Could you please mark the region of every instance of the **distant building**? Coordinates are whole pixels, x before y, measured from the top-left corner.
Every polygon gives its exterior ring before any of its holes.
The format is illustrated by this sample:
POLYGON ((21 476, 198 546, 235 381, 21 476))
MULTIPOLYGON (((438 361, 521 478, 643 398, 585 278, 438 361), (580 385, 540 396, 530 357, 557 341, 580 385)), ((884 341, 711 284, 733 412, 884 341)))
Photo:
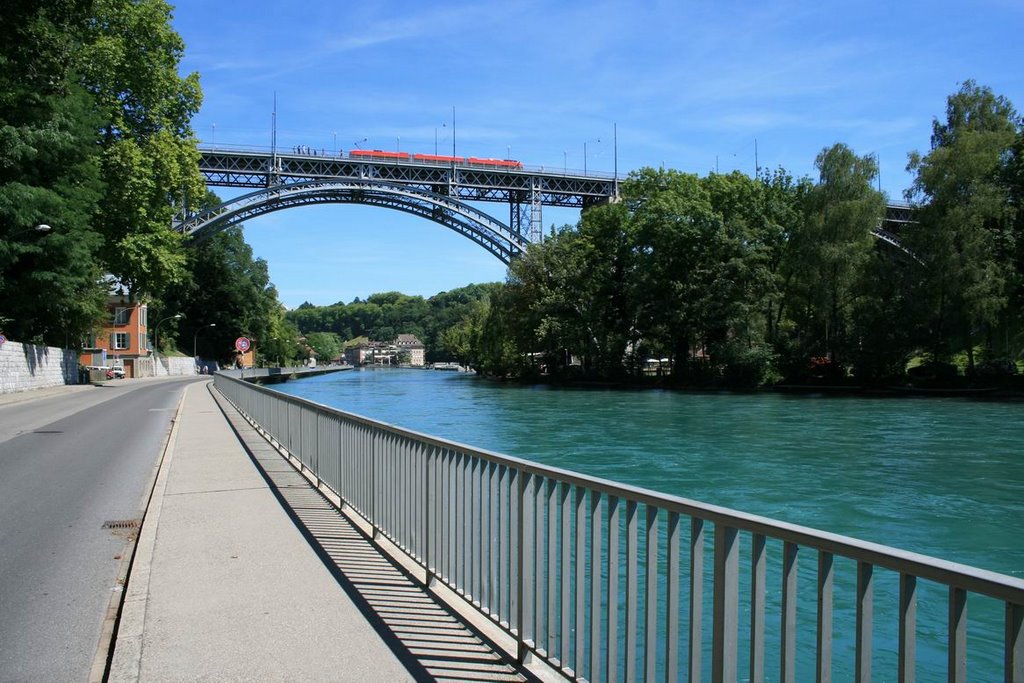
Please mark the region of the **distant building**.
POLYGON ((410 359, 409 364, 415 367, 423 367, 425 364, 425 347, 421 341, 414 335, 410 334, 399 334, 394 344, 400 351, 408 351, 410 359))
POLYGON ((345 353, 345 357, 348 363, 355 366, 374 365, 400 365, 400 355, 407 352, 409 359, 409 365, 422 368, 425 364, 425 347, 415 335, 407 334, 400 334, 394 342, 368 341, 349 348, 345 353))

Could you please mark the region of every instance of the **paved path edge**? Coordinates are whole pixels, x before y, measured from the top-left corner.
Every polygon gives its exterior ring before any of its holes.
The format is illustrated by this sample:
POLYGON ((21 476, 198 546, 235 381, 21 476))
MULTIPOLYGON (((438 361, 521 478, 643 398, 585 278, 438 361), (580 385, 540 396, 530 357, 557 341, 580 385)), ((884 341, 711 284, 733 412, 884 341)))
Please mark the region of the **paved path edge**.
POLYGON ((178 433, 182 408, 188 393, 195 385, 185 386, 177 407, 168 436, 166 440, 144 514, 139 534, 127 572, 127 578, 119 613, 114 631, 113 653, 110 657, 109 669, 105 681, 138 681, 140 677, 144 630, 151 572, 157 531, 168 477, 178 433))

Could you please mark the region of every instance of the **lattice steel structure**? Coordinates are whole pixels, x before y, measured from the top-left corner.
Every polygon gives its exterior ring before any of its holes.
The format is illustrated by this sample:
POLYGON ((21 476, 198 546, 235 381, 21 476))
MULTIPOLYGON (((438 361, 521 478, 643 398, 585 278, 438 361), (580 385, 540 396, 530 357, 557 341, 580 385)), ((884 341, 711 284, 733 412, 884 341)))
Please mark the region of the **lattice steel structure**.
MULTIPOLYGON (((264 150, 212 149, 201 149, 200 170, 209 186, 251 188, 257 191, 181 221, 175 228, 197 238, 258 215, 296 206, 325 203, 360 203, 400 210, 432 220, 473 240, 506 263, 532 242, 542 241, 543 205, 581 209, 614 201, 618 196, 618 181, 612 174, 547 169, 543 167, 491 168, 480 164, 409 160, 352 159, 341 155, 283 154, 264 150), (471 207, 465 202, 495 202, 509 205, 508 224, 471 207)), ((911 206, 892 202, 883 221, 874 231, 875 237, 904 251, 899 239, 902 227, 913 220, 911 206)))
POLYGON ((253 217, 297 206, 330 203, 355 203, 390 208, 422 217, 445 226, 465 236, 482 246, 507 265, 514 256, 526 249, 527 240, 504 224, 462 202, 411 186, 393 185, 376 181, 314 180, 270 187, 250 193, 193 216, 177 226, 180 231, 199 241, 213 233, 241 223, 253 217))
MULTIPOLYGON (((387 192, 400 187, 420 197, 448 198, 443 208, 450 208, 453 202, 498 202, 509 204, 509 221, 504 230, 517 236, 522 244, 538 241, 542 238, 542 209, 544 205, 582 209, 608 202, 617 195, 618 185, 613 175, 594 173, 583 174, 576 171, 556 172, 542 168, 491 168, 481 164, 399 160, 352 159, 339 155, 277 154, 265 151, 202 150, 200 169, 208 185, 224 187, 267 188, 313 182, 342 181, 337 184, 363 188, 376 184, 387 192)), ((358 198, 343 199, 339 193, 334 201, 361 203, 358 198)))

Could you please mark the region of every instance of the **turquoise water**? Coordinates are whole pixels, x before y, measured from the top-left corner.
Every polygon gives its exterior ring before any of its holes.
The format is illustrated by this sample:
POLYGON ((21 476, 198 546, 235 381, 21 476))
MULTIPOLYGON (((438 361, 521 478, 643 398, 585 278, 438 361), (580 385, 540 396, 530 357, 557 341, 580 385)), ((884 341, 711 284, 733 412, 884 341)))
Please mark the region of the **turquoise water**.
MULTIPOLYGON (((957 399, 877 399, 627 391, 577 390, 499 385, 465 374, 408 370, 371 370, 338 373, 274 386, 278 390, 341 409, 471 445, 710 503, 873 541, 1017 576, 1024 576, 1024 404, 984 402, 957 399)), ((889 657, 894 657, 896 629, 883 626, 876 606, 876 648, 882 669, 890 670, 889 657)), ((986 620, 997 618, 998 606, 970 604, 971 635, 991 645, 986 620)), ((809 552, 801 561, 801 596, 809 589, 810 615, 801 597, 801 619, 813 621, 814 561, 809 552)), ((932 650, 919 627, 918 657, 926 670, 945 671, 944 654, 932 650)), ((923 589, 919 599, 919 624, 929 612, 943 613, 945 592, 923 589)), ((984 644, 968 663, 971 677, 998 664, 998 651, 987 652, 984 644)), ((835 615, 837 660, 853 645, 841 610, 835 615)), ((837 595, 850 574, 837 563, 837 595)), ((888 588, 877 574, 876 605, 888 588)), ((813 667, 813 634, 808 644, 813 667)), ((839 660, 837 674, 847 669, 839 660)), ((766 661, 766 672, 777 666, 766 661)))

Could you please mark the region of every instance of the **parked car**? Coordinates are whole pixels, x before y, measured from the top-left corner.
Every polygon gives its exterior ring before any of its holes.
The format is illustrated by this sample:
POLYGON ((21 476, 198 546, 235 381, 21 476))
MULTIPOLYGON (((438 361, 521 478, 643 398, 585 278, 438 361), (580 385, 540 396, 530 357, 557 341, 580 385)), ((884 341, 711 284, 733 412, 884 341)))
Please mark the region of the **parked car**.
POLYGON ((87 368, 90 371, 102 371, 107 379, 123 379, 125 376, 125 372, 122 366, 106 366, 94 365, 87 368))

